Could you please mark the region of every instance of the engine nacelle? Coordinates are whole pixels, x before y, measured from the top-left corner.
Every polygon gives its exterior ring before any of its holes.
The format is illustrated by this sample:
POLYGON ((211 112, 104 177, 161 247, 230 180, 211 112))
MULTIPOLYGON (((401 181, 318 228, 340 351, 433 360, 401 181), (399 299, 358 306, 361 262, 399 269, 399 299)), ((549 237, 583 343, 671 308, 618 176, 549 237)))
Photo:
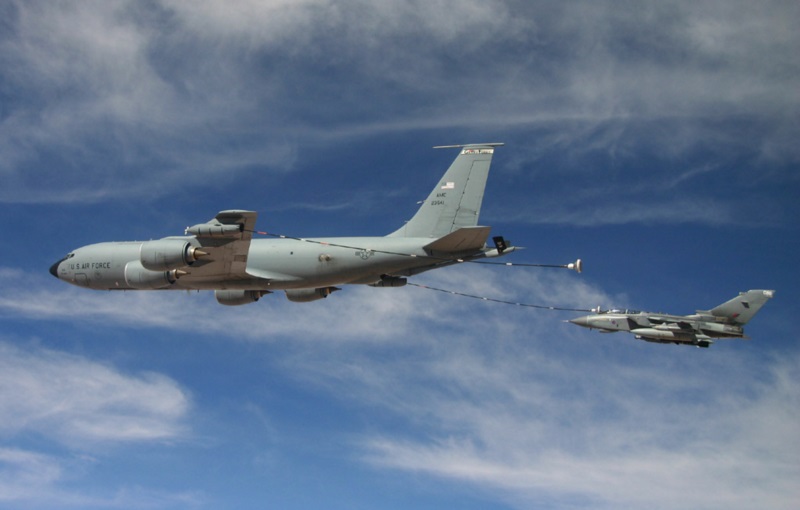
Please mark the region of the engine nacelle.
POLYGON ((310 302, 325 298, 333 292, 341 289, 334 287, 322 287, 324 288, 287 290, 285 292, 288 299, 294 302, 310 302))
POLYGON ((237 306, 257 302, 261 297, 270 291, 238 290, 215 290, 215 297, 218 303, 227 306, 237 306))
POLYGON ((202 256, 206 254, 185 240, 179 239, 162 239, 160 240, 148 241, 143 243, 140 249, 140 262, 143 267, 152 271, 166 271, 191 265, 202 256))
POLYGON ((143 290, 163 289, 172 285, 180 275, 177 270, 165 271, 154 271, 144 268, 139 261, 133 261, 126 264, 124 271, 124 276, 126 284, 131 288, 143 290))

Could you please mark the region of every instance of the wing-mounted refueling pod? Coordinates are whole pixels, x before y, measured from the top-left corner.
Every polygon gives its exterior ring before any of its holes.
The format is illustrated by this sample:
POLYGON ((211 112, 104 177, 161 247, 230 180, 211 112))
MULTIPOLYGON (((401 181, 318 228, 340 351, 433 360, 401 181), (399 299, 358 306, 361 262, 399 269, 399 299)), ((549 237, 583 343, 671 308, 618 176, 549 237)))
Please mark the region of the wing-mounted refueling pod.
POLYGON ((252 211, 238 210, 226 210, 220 212, 210 221, 185 228, 185 235, 195 235, 198 239, 207 238, 226 238, 230 240, 244 240, 249 241, 252 237, 257 217, 257 213, 252 211))

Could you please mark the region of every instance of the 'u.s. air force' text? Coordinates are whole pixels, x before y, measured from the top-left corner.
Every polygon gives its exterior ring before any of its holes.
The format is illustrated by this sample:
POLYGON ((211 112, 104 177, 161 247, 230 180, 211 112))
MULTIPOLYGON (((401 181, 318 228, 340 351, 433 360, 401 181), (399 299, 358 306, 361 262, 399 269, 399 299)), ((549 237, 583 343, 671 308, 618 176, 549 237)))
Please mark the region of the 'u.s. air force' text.
POLYGON ((107 262, 89 262, 70 264, 70 269, 75 270, 98 269, 111 269, 111 261, 107 262))

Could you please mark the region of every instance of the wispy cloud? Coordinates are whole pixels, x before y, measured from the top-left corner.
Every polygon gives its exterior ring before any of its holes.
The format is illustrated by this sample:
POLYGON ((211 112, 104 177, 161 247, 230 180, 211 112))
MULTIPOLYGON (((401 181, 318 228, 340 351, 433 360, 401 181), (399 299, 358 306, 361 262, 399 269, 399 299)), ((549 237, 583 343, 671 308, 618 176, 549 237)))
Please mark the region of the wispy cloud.
POLYGON ((13 448, 0 448, 0 502, 11 508, 140 508, 145 509, 186 507, 190 508, 201 506, 204 501, 203 495, 198 492, 177 492, 173 493, 139 487, 124 487, 115 491, 97 491, 103 494, 91 494, 72 489, 71 485, 97 460, 80 456, 62 457, 13 448))
POLYGON ((153 373, 130 375, 122 373, 112 367, 74 355, 43 349, 25 350, 3 342, 0 346, 1 355, 0 364, 0 417, 0 430, 5 436, 25 432, 35 432, 68 445, 84 445, 125 442, 169 440, 183 436, 187 431, 184 421, 190 406, 189 396, 174 381, 164 376, 153 373))
POLYGON ((799 417, 796 406, 786 405, 800 396, 799 357, 773 362, 767 382, 753 385, 744 377, 746 360, 723 355, 723 360, 712 362, 668 354, 634 368, 590 348, 587 356, 596 356, 595 362, 558 363, 530 343, 525 355, 491 349, 481 354, 438 352, 436 359, 401 369, 402 364, 382 368, 382 374, 397 377, 393 384, 374 386, 374 379, 352 372, 339 381, 339 392, 366 385, 357 395, 373 394, 373 405, 384 406, 403 420, 419 424, 419 435, 381 435, 363 439, 364 459, 375 466, 455 480, 481 487, 524 509, 546 500, 558 507, 570 507, 571 503, 598 508, 639 507, 750 508, 755 500, 776 508, 791 508, 799 495, 794 480, 800 471, 797 461, 796 432, 790 429, 799 417), (672 366, 667 370, 658 366, 666 360, 672 366))
POLYGON ((51 484, 61 480, 63 473, 62 465, 58 460, 50 456, 13 448, 0 448, 0 501, 29 500, 40 495, 44 488, 49 489, 51 484))
POLYGON ((574 505, 601 508, 638 507, 750 508, 755 500, 776 508, 791 508, 799 495, 794 481, 800 470, 794 424, 800 416, 794 403, 800 394, 800 358, 796 353, 770 362, 765 375, 744 353, 718 351, 709 356, 699 356, 697 350, 638 344, 632 339, 576 332, 556 327, 553 317, 511 313, 505 309, 471 320, 469 312, 447 321, 457 311, 445 305, 443 324, 426 323, 403 334, 409 340, 425 334, 427 356, 421 357, 418 350, 394 351, 390 360, 376 353, 348 351, 346 356, 321 346, 322 352, 298 355, 293 372, 341 399, 387 412, 411 428, 402 432, 368 433, 356 442, 364 461, 376 467, 438 477, 476 486, 522 509, 548 502, 558 509, 574 505))
POLYGON ((168 377, 154 373, 128 374, 110 365, 85 357, 32 345, 15 345, 5 340, 0 342, 0 435, 6 444, 27 445, 22 447, 0 447, 0 502, 21 507, 108 508, 161 508, 175 503, 192 504, 202 500, 200 493, 174 493, 154 491, 143 487, 78 491, 71 488, 71 484, 84 479, 110 450, 132 444, 176 442, 189 437, 191 431, 186 421, 192 405, 188 392, 168 377), (19 439, 37 437, 33 443, 19 439))
POLYGON ((612 2, 578 2, 556 6, 547 3, 465 2, 366 3, 356 0, 333 4, 311 0, 303 2, 242 2, 233 7, 224 2, 156 2, 145 8, 136 2, 63 4, 20 2, 11 4, 7 23, 14 27, 0 45, 7 106, 0 121, 1 170, 7 180, 0 197, 5 202, 71 201, 88 188, 83 200, 105 201, 121 193, 150 196, 177 185, 187 186, 207 178, 230 178, 230 172, 258 166, 284 170, 296 164, 300 144, 324 144, 389 133, 448 128, 457 131, 509 127, 524 137, 545 129, 565 132, 563 126, 596 134, 592 140, 567 134, 559 139, 568 152, 596 147, 616 159, 658 146, 661 157, 680 157, 701 144, 715 152, 767 162, 798 161, 793 115, 798 109, 797 33, 789 23, 794 10, 778 2, 756 9, 746 3, 720 9, 679 3, 623 12, 612 2))
MULTIPOLYGON (((255 305, 232 308, 218 305, 210 292, 192 293, 161 291, 147 292, 135 291, 125 292, 93 291, 67 286, 47 275, 36 275, 13 269, 0 268, 0 314, 17 318, 31 317, 40 320, 79 320, 107 324, 124 324, 134 327, 188 330, 207 333, 226 333, 226 337, 270 341, 287 337, 297 337, 326 341, 373 341, 396 337, 396 332, 425 328, 432 323, 459 320, 461 307, 470 305, 468 300, 414 288, 384 289, 359 286, 349 286, 325 300, 304 304, 290 303, 280 291, 266 296, 255 305), (443 305, 449 312, 442 316, 431 311, 433 303, 443 305), (302 321, 297 320, 297 312, 306 316, 302 321)), ((606 295, 573 277, 572 273, 513 273, 486 267, 460 266, 425 275, 425 282, 463 292, 546 305, 585 308, 587 303, 612 302, 606 295)), ((493 306, 480 301, 481 306, 493 306)))
MULTIPOLYGON (((174 329, 234 340, 282 342, 280 366, 292 377, 350 405, 380 410, 404 425, 395 432, 352 432, 357 458, 377 469, 419 473, 479 487, 519 508, 526 508, 544 501, 559 507, 586 504, 598 508, 628 506, 716 508, 749 508, 755 500, 776 508, 790 508, 798 496, 794 481, 799 471, 794 428, 800 407, 786 404, 797 400, 800 393, 800 358, 794 353, 768 363, 765 373, 740 351, 702 351, 641 343, 626 337, 591 334, 560 322, 561 315, 488 303, 412 288, 397 289, 347 288, 324 301, 302 305, 290 303, 278 295, 267 296, 259 303, 236 309, 217 306, 208 296, 165 292, 101 293, 69 288, 53 288, 39 294, 29 290, 36 276, 10 270, 2 271, 0 312, 45 320, 63 320, 62 306, 86 320, 141 328, 174 329)), ((625 296, 609 296, 568 272, 513 272, 481 267, 461 266, 424 275, 425 283, 464 292, 535 303, 578 307, 626 300, 625 296)), ((159 381, 137 376, 133 384, 159 386, 159 381)))
POLYGON ((743 207, 736 209, 733 203, 727 203, 714 198, 685 198, 644 200, 638 197, 610 197, 597 201, 590 211, 581 208, 575 200, 560 201, 554 205, 548 198, 534 207, 520 209, 504 217, 514 221, 526 224, 565 225, 588 227, 592 226, 638 224, 650 225, 655 224, 687 224, 711 226, 737 225, 746 226, 771 225, 781 217, 767 206, 762 214, 756 217, 747 213, 750 209, 743 207))

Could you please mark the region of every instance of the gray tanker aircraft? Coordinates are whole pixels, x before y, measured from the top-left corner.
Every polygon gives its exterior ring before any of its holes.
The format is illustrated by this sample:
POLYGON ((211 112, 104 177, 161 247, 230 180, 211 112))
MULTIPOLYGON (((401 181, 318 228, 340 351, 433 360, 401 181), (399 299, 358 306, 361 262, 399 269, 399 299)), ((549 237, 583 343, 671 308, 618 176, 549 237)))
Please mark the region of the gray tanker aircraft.
POLYGON ((214 290, 217 301, 224 305, 242 305, 258 301, 264 295, 281 289, 292 302, 307 302, 325 298, 343 284, 364 284, 379 287, 400 287, 407 283, 407 276, 465 261, 502 256, 515 250, 501 237, 495 237, 493 248, 486 244, 491 227, 477 225, 490 164, 495 150, 502 143, 486 143, 439 147, 460 149, 459 154, 414 216, 400 228, 384 237, 298 238, 252 239, 257 216, 257 212, 240 210, 220 211, 213 220, 186 228, 185 235, 147 241, 98 243, 78 248, 50 267, 51 274, 64 281, 84 288, 106 290, 214 290))
POLYGON ((668 343, 692 345, 706 348, 710 346, 716 338, 747 338, 744 334, 743 328, 770 298, 774 296, 774 290, 750 290, 708 311, 698 310, 695 315, 679 316, 629 310, 611 310, 570 320, 568 322, 592 329, 597 329, 602 333, 611 333, 621 331, 633 333, 635 338, 654 343, 668 343))

